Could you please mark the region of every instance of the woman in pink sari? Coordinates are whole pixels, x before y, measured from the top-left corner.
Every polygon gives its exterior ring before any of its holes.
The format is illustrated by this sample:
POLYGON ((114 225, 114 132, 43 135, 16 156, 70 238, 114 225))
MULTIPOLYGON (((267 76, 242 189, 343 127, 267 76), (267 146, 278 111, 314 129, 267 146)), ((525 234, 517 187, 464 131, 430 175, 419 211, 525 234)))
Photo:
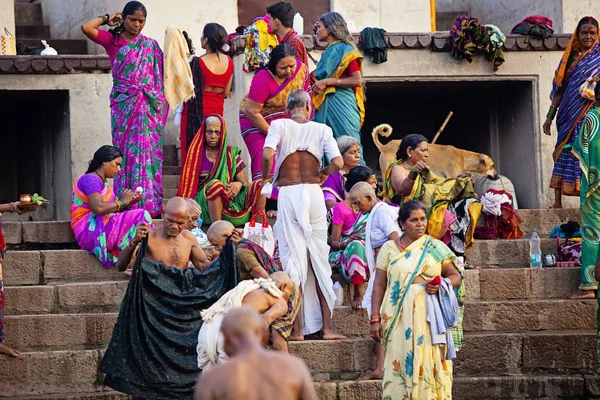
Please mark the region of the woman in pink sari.
POLYGON ((112 62, 113 88, 110 98, 111 102, 112 136, 113 145, 119 148, 123 154, 122 172, 115 178, 114 185, 115 191, 120 192, 126 188, 143 187, 142 198, 138 206, 146 210, 154 217, 160 216, 162 209, 162 199, 163 127, 166 121, 167 111, 163 90, 163 53, 155 40, 141 35, 146 19, 147 14, 145 6, 137 1, 129 1, 122 12, 103 16, 86 22, 81 29, 87 37, 104 47, 112 62), (97 29, 104 24, 117 27, 108 32, 97 29))

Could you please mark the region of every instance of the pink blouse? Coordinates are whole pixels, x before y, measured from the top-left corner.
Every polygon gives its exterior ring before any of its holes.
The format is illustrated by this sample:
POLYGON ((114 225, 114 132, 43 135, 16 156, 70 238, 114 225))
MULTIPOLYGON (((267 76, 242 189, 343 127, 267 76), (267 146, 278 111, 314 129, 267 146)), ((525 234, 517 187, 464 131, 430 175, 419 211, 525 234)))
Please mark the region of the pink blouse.
POLYGON ((128 44, 127 40, 120 35, 115 38, 110 32, 104 30, 98 29, 98 33, 97 37, 92 41, 103 46, 112 63, 113 62, 117 53, 121 47, 128 44))
POLYGON ((332 223, 338 225, 342 225, 342 233, 349 231, 354 225, 360 216, 360 213, 355 213, 346 203, 342 201, 335 205, 332 211, 332 223))

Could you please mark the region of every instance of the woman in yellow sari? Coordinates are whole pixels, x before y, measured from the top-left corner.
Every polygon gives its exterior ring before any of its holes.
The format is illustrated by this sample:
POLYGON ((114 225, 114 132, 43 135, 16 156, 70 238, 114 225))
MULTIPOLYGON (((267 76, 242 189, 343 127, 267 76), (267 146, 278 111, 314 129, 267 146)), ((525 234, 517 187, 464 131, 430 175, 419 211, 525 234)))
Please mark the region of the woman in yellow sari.
POLYGON ((477 200, 477 195, 473 188, 474 175, 467 170, 456 178, 448 179, 437 176, 429 168, 427 164, 428 154, 428 145, 427 140, 424 136, 417 134, 410 134, 403 138, 396 155, 397 160, 389 166, 385 174, 383 195, 393 202, 400 205, 409 200, 418 200, 426 204, 429 223, 427 233, 434 238, 440 240, 449 245, 457 255, 462 256, 467 248, 473 243, 473 234, 483 206, 477 200))
POLYGON ((431 316, 428 312, 427 295, 435 295, 442 286, 455 288, 451 292, 461 306, 463 298, 462 270, 451 250, 441 242, 426 235, 427 221, 425 206, 417 201, 407 201, 399 210, 399 222, 404 231, 402 236, 383 245, 378 255, 373 295, 370 333, 374 340, 383 342, 385 353, 383 376, 383 400, 418 399, 452 399, 452 348, 459 350, 462 340, 462 306, 452 310, 458 325, 451 333, 444 344, 433 344, 431 316), (441 284, 433 283, 440 277, 441 284))

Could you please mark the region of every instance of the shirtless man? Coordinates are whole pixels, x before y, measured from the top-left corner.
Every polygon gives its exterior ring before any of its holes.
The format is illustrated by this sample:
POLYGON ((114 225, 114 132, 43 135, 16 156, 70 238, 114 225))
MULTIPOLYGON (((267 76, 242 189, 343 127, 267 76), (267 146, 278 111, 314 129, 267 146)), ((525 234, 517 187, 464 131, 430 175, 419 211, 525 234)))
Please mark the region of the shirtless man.
POLYGON ((274 228, 279 247, 282 266, 303 293, 302 312, 298 314, 290 340, 303 340, 305 334, 312 334, 322 329, 324 340, 341 339, 345 338, 333 332, 331 321, 335 296, 328 257, 326 210, 321 185, 330 174, 336 173, 343 167, 343 161, 331 129, 326 125, 310 121, 311 99, 307 92, 299 90, 291 93, 288 98, 287 111, 291 118, 273 121, 269 128, 263 151, 262 172, 263 183, 273 181, 274 186, 279 187, 278 208, 278 218, 274 228), (321 162, 325 154, 331 163, 325 168, 321 170, 321 162), (275 152, 277 156, 274 178, 270 173, 275 152))
POLYGON ((224 350, 231 357, 228 362, 202 373, 196 385, 195 400, 235 400, 239 399, 252 400, 272 399, 289 400, 314 400, 318 398, 307 367, 303 362, 295 357, 282 353, 264 350, 260 343, 262 332, 261 316, 250 307, 244 306, 227 313, 221 326, 221 330, 224 340, 224 350))
POLYGON ((180 269, 186 269, 190 260, 194 267, 201 271, 205 270, 211 262, 202 250, 193 234, 186 229, 189 222, 189 204, 184 198, 176 197, 169 200, 164 211, 163 225, 150 229, 148 223, 140 223, 136 229, 136 235, 126 248, 120 254, 116 265, 119 271, 123 271, 129 266, 134 266, 138 245, 148 235, 148 248, 145 255, 146 258, 180 269))
POLYGON ((246 305, 257 311, 261 315, 263 336, 264 343, 268 342, 270 326, 276 319, 285 315, 288 310, 288 301, 295 289, 294 284, 286 273, 281 271, 270 275, 270 279, 259 279, 242 281, 239 285, 225 294, 210 308, 202 312, 202 317, 204 321, 199 333, 197 350, 198 354, 198 368, 206 370, 224 362, 227 358, 222 337, 219 333, 224 316, 230 310, 246 305))

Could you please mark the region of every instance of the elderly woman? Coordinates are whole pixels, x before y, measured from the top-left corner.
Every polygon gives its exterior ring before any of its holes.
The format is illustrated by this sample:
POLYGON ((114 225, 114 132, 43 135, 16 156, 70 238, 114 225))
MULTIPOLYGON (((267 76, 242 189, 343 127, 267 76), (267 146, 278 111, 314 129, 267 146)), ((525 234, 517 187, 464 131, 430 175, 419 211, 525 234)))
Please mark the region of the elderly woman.
POLYGON ((344 188, 346 180, 345 176, 350 170, 359 165, 360 161, 360 145, 357 140, 349 136, 341 136, 336 141, 344 162, 344 167, 337 173, 329 176, 322 185, 326 206, 328 210, 333 208, 337 204, 345 199, 346 195, 344 188))
POLYGON ((119 173, 123 159, 121 151, 114 146, 104 145, 96 151, 86 173, 78 178, 74 183, 71 210, 71 226, 79 246, 97 257, 105 267, 109 268, 117 262, 117 258, 136 234, 136 226, 143 222, 150 224, 152 220, 150 214, 142 209, 128 209, 142 200, 142 193, 137 191, 133 193, 131 189, 122 190, 118 199, 106 180, 115 178, 119 173))
MULTIPOLYGON (((362 65, 363 57, 357 50, 353 42, 345 21, 339 13, 330 12, 322 15, 316 25, 318 40, 327 43, 327 47, 320 60, 313 74, 316 81, 312 87, 315 112, 314 121, 326 124, 332 128, 335 138, 343 136, 351 136, 360 144, 361 136, 360 132, 364 119, 365 112, 364 105, 365 100, 363 88, 362 73, 362 65)), ((361 163, 364 164, 361 150, 361 163)))
POLYGON ((261 180, 255 180, 250 184, 244 172, 245 164, 241 158, 241 149, 228 145, 227 129, 222 116, 214 115, 206 118, 202 127, 198 132, 192 142, 183 168, 178 191, 178 196, 196 199, 202 210, 203 222, 206 224, 223 219, 237 226, 243 225, 250 220, 252 210, 256 207, 264 207, 264 197, 260 196, 261 180))
POLYGON ((459 303, 455 291, 461 292, 462 271, 453 252, 441 242, 426 235, 427 221, 425 205, 417 201, 408 201, 400 208, 398 220, 405 234, 384 244, 378 254, 371 309, 371 336, 378 342, 383 342, 385 353, 383 376, 383 397, 387 399, 452 399, 452 361, 459 343, 455 343, 453 335, 445 335, 441 344, 432 334, 435 317, 429 314, 427 304, 436 301, 426 297, 441 291, 441 296, 450 310, 443 306, 443 321, 438 321, 447 330, 459 322, 459 303))
POLYGON ((241 132, 251 157, 251 163, 252 179, 258 179, 262 173, 262 155, 264 144, 269 127, 272 121, 283 118, 290 118, 286 109, 288 95, 296 90, 309 90, 309 75, 308 70, 301 60, 297 60, 295 50, 288 44, 280 44, 273 49, 269 63, 263 68, 256 72, 253 78, 248 95, 241 101, 239 119, 241 132))
POLYGON ((473 186, 474 175, 470 172, 466 171, 454 179, 447 179, 436 176, 427 166, 428 150, 427 140, 423 135, 411 134, 404 137, 397 152, 397 161, 391 164, 385 174, 384 189, 384 194, 388 199, 397 204, 401 204, 409 200, 418 200, 424 203, 428 208, 428 234, 449 244, 456 254, 462 256, 466 250, 473 242, 473 235, 482 207, 478 201, 473 186))

